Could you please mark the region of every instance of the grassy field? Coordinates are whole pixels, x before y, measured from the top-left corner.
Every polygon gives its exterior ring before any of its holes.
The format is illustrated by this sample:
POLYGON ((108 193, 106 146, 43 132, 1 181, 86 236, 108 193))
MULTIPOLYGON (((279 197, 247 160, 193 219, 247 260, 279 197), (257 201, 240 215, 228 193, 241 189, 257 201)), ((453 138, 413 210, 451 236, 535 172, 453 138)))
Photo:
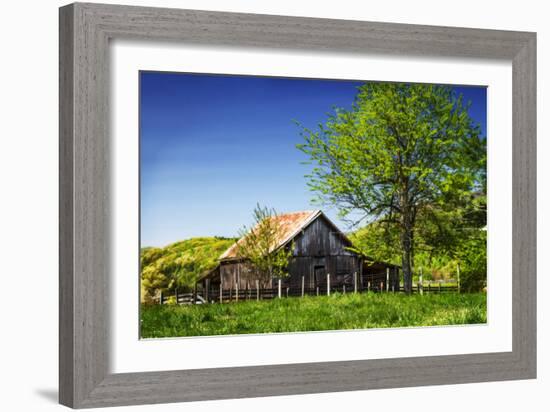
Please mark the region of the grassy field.
POLYGON ((467 324, 486 323, 486 294, 427 294, 423 296, 386 293, 382 294, 364 293, 313 297, 276 299, 269 301, 244 301, 233 303, 186 306, 154 305, 143 305, 141 313, 141 334, 143 338, 260 333, 308 331, 351 329, 467 324))

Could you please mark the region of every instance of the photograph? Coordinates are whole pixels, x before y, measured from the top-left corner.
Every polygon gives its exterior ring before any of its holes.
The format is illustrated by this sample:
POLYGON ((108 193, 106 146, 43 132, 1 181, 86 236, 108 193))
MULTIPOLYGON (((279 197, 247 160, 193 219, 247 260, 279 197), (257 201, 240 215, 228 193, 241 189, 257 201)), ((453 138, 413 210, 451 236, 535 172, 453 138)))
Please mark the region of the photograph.
POLYGON ((322 79, 150 71, 139 71, 139 91, 140 339, 160 338, 487 324, 487 87, 483 85, 433 84, 363 80, 322 79))

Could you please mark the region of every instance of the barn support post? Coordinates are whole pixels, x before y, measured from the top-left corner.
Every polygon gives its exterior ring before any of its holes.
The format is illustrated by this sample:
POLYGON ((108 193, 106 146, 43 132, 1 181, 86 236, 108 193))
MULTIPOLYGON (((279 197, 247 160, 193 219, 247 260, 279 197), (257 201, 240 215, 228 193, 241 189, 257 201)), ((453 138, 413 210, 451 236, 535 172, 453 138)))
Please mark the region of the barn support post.
POLYGON ((358 289, 358 281, 357 272, 354 272, 354 293, 357 293, 358 289))
POLYGON ((305 287, 305 276, 302 276, 301 279, 301 297, 304 297, 305 287))
POLYGON ((281 295, 281 279, 278 279, 278 298, 279 298, 283 297, 281 295))
POLYGON ((330 296, 330 274, 327 274, 327 296, 330 296))

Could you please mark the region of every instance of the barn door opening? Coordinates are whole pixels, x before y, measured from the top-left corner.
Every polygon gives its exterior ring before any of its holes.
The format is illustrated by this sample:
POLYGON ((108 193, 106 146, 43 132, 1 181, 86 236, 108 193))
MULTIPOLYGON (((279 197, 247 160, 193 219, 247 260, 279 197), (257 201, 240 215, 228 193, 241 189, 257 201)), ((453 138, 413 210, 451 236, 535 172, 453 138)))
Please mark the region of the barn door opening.
POLYGON ((311 286, 314 288, 321 285, 322 283, 326 278, 326 270, 324 265, 316 265, 315 267, 314 265, 312 284, 311 286))

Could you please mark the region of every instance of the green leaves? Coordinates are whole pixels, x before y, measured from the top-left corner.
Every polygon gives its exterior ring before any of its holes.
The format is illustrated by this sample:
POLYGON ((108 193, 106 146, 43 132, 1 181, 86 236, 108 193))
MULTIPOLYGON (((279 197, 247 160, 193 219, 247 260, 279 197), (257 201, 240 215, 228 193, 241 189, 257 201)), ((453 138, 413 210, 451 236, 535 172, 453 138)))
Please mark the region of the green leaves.
POLYGON ((189 289, 203 276, 217 266, 219 256, 233 244, 235 240, 217 237, 202 237, 189 239, 169 245, 164 248, 142 248, 140 259, 141 275, 142 297, 146 298, 154 296, 158 290, 165 290, 178 288, 189 289))
POLYGON ((283 228, 275 210, 271 208, 261 206, 257 204, 253 212, 253 224, 250 228, 245 227, 240 231, 241 239, 236 243, 237 249, 237 256, 241 259, 249 263, 250 269, 254 272, 256 276, 266 281, 270 281, 274 277, 284 277, 288 276, 287 269, 289 261, 292 255, 293 247, 280 248, 280 243, 283 237, 283 228))

